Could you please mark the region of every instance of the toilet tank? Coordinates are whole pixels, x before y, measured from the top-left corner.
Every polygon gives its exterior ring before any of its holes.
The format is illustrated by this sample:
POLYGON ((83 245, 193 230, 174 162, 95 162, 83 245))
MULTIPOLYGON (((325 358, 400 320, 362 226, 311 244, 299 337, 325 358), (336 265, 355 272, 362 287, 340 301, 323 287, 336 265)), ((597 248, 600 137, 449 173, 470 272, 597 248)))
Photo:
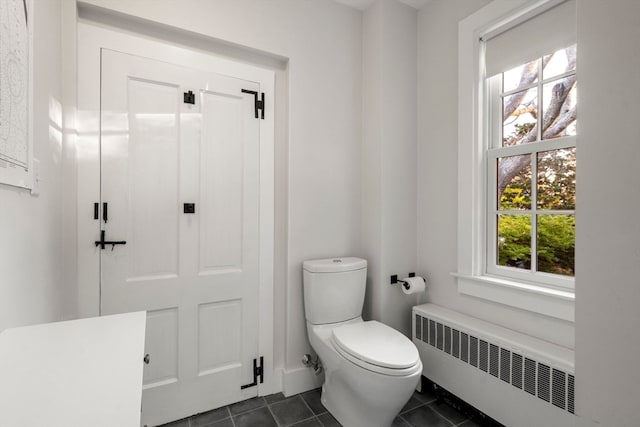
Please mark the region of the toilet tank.
POLYGON ((361 316, 364 300, 366 285, 366 275, 367 261, 363 259, 352 257, 312 260, 303 262, 303 280, 305 315, 306 320, 312 324, 323 324, 340 322, 356 318, 361 316))

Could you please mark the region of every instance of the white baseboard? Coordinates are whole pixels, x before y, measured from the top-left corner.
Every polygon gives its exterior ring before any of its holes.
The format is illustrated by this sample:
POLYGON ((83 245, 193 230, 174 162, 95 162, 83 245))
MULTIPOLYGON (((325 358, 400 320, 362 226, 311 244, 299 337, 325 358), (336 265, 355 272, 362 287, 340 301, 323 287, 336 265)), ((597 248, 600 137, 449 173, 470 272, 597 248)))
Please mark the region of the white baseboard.
POLYGON ((314 389, 319 387, 323 384, 324 378, 324 374, 316 376, 311 368, 304 367, 290 370, 283 370, 282 381, 282 387, 283 393, 286 397, 314 389))
POLYGON ((272 394, 277 393, 282 391, 282 386, 283 368, 274 368, 271 374, 266 373, 265 375, 266 379, 264 383, 258 385, 258 396, 267 396, 272 394))

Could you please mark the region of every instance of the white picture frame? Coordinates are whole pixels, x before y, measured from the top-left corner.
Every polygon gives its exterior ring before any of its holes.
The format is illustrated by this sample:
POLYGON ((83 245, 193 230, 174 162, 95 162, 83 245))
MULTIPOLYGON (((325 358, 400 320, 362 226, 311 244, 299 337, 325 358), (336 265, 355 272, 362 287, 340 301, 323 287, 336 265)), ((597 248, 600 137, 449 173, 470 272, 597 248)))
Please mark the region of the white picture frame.
POLYGON ((32 127, 33 119, 32 97, 33 89, 33 51, 32 0, 2 0, 0 15, 0 184, 33 190, 34 180, 33 131, 32 127))

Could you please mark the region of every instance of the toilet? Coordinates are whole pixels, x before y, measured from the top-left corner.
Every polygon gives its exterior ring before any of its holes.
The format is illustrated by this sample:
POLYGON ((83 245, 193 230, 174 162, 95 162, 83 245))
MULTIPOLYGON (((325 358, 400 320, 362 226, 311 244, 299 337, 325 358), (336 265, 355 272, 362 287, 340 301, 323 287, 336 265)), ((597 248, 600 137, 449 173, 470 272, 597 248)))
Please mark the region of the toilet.
POLYGON ((303 262, 304 303, 309 341, 321 361, 325 374, 321 402, 344 427, 389 427, 398 413, 410 398, 421 377, 422 366, 416 346, 405 336, 396 330, 377 321, 364 321, 361 316, 365 296, 367 264, 365 259, 347 257, 327 259, 311 260, 303 262))

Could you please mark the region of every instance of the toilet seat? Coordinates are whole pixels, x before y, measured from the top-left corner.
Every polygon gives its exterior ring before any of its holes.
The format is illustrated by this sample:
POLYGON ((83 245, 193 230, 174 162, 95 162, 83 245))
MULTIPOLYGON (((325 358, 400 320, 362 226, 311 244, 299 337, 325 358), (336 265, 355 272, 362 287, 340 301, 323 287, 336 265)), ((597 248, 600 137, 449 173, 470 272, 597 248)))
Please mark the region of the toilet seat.
POLYGON ((367 321, 348 324, 334 328, 332 332, 331 340, 338 352, 349 361, 365 369, 387 375, 398 376, 408 375, 414 371, 416 366, 420 361, 418 352, 414 344, 406 337, 396 330, 376 321, 367 321))

